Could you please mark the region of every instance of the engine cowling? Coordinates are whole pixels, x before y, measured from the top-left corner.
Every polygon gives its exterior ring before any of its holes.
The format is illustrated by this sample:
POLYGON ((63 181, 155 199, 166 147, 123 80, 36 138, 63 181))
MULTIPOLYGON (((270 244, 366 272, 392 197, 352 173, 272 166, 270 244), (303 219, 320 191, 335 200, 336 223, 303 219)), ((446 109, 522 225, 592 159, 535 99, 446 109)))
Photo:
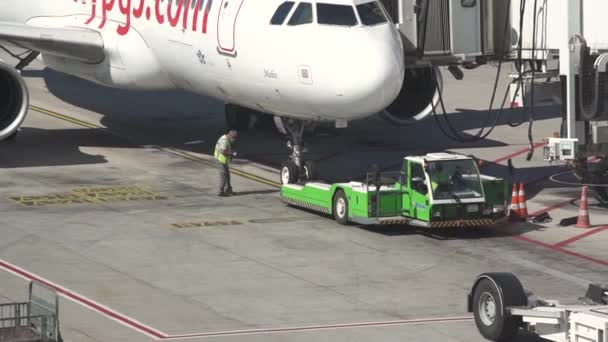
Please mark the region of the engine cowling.
POLYGON ((9 137, 18 130, 26 117, 29 105, 29 92, 24 80, 18 71, 12 66, 5 63, 0 60, 0 141, 9 137))
POLYGON ((440 93, 437 88, 437 83, 443 92, 443 81, 440 70, 434 67, 427 67, 425 68, 411 68, 405 70, 404 82, 401 90, 398 96, 390 106, 381 113, 381 117, 394 124, 404 126, 413 124, 429 117, 433 112, 433 105, 436 109, 439 103, 440 93), (437 76, 437 82, 435 82, 435 73, 437 76))

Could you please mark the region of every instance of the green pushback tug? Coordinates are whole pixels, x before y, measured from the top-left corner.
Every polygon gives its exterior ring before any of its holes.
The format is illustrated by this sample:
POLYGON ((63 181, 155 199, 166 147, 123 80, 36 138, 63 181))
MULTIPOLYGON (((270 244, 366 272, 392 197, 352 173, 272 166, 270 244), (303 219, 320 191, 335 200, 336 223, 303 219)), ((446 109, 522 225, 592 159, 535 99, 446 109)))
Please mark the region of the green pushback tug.
MULTIPOLYGON (((281 188, 281 197, 284 202, 290 205, 332 215, 337 222, 344 225, 351 223, 363 225, 409 225, 430 228, 472 227, 496 225, 507 220, 507 202, 508 185, 504 179, 481 175, 476 161, 471 157, 449 153, 430 153, 424 156, 405 156, 400 172, 384 173, 374 172, 368 173, 365 182, 354 182, 330 184, 311 181, 300 184, 283 184, 281 188)), ((282 174, 282 180, 289 179, 282 174)))

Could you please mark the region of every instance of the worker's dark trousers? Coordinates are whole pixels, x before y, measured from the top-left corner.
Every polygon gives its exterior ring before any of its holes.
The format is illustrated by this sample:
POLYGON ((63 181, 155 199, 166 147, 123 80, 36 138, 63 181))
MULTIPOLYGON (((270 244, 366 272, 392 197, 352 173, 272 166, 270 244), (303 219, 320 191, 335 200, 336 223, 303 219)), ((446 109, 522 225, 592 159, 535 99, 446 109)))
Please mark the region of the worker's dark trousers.
POLYGON ((217 163, 219 171, 219 193, 230 192, 232 191, 232 188, 230 180, 230 174, 229 165, 227 164, 223 164, 218 161, 217 163))

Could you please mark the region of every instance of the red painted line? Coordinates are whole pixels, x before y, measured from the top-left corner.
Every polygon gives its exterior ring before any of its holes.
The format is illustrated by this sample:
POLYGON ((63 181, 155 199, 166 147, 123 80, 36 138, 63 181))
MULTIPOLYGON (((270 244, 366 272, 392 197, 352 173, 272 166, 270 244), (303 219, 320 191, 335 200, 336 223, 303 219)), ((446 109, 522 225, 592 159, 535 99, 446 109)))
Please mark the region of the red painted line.
POLYGON ((295 327, 269 328, 223 331, 200 333, 169 335, 130 318, 59 285, 53 283, 43 278, 0 259, 0 268, 27 280, 38 282, 54 290, 59 294, 77 303, 127 326, 139 332, 158 340, 174 340, 210 337, 276 333, 295 332, 353 328, 374 327, 397 325, 405 325, 468 321, 472 320, 471 316, 416 319, 388 321, 349 323, 339 324, 295 327))
POLYGON ((284 328, 258 329, 242 330, 219 332, 202 333, 198 334, 172 335, 165 339, 169 340, 174 339, 200 338, 205 337, 232 336, 236 335, 261 334, 291 332, 312 331, 335 329, 353 328, 374 327, 397 325, 424 324, 435 323, 454 322, 469 321, 474 318, 467 316, 461 317, 435 318, 421 319, 417 319, 390 321, 354 323, 327 325, 311 326, 284 328))
POLYGON ((541 214, 549 212, 560 208, 570 203, 578 198, 579 197, 575 198, 569 199, 568 200, 561 202, 551 206, 537 211, 533 213, 529 214, 530 217, 537 216, 541 214))
POLYGON ((512 238, 519 240, 531 243, 551 250, 578 258, 605 266, 608 266, 608 261, 592 257, 578 253, 556 246, 547 244, 543 242, 521 236, 516 236, 512 238))
POLYGON ((72 291, 58 285, 54 284, 47 280, 1 260, 0 261, 0 267, 8 271, 28 280, 32 280, 40 283, 56 291, 56 292, 69 299, 117 321, 130 327, 135 330, 155 338, 158 339, 163 339, 167 337, 167 335, 163 333, 127 317, 115 311, 105 307, 72 291))
POLYGON ((602 226, 578 235, 558 243, 553 246, 558 247, 563 247, 577 241, 585 238, 592 235, 608 230, 608 226, 602 226))
MULTIPOLYGON (((529 147, 524 149, 520 150, 510 154, 506 156, 493 161, 493 163, 497 164, 507 160, 518 156, 526 153, 529 151, 529 147)), ((533 145, 533 149, 536 150, 536 149, 545 145, 545 143, 536 143, 534 144, 533 145)))

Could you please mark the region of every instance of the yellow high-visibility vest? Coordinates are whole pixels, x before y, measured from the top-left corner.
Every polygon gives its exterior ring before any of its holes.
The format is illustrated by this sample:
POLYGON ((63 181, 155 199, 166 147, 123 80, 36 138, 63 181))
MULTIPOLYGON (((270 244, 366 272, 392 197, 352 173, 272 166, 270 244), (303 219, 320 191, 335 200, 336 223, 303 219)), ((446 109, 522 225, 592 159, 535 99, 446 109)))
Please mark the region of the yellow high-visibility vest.
POLYGON ((228 162, 228 157, 221 152, 219 146, 225 143, 229 144, 228 145, 229 148, 230 146, 230 141, 227 139, 226 135, 222 135, 216 144, 214 153, 214 157, 219 163, 223 164, 227 164, 228 162))
POLYGON ((449 181, 449 176, 443 172, 440 172, 433 176, 434 180, 432 182, 431 180, 431 185, 433 192, 436 191, 437 187, 441 184, 447 184, 449 181))

